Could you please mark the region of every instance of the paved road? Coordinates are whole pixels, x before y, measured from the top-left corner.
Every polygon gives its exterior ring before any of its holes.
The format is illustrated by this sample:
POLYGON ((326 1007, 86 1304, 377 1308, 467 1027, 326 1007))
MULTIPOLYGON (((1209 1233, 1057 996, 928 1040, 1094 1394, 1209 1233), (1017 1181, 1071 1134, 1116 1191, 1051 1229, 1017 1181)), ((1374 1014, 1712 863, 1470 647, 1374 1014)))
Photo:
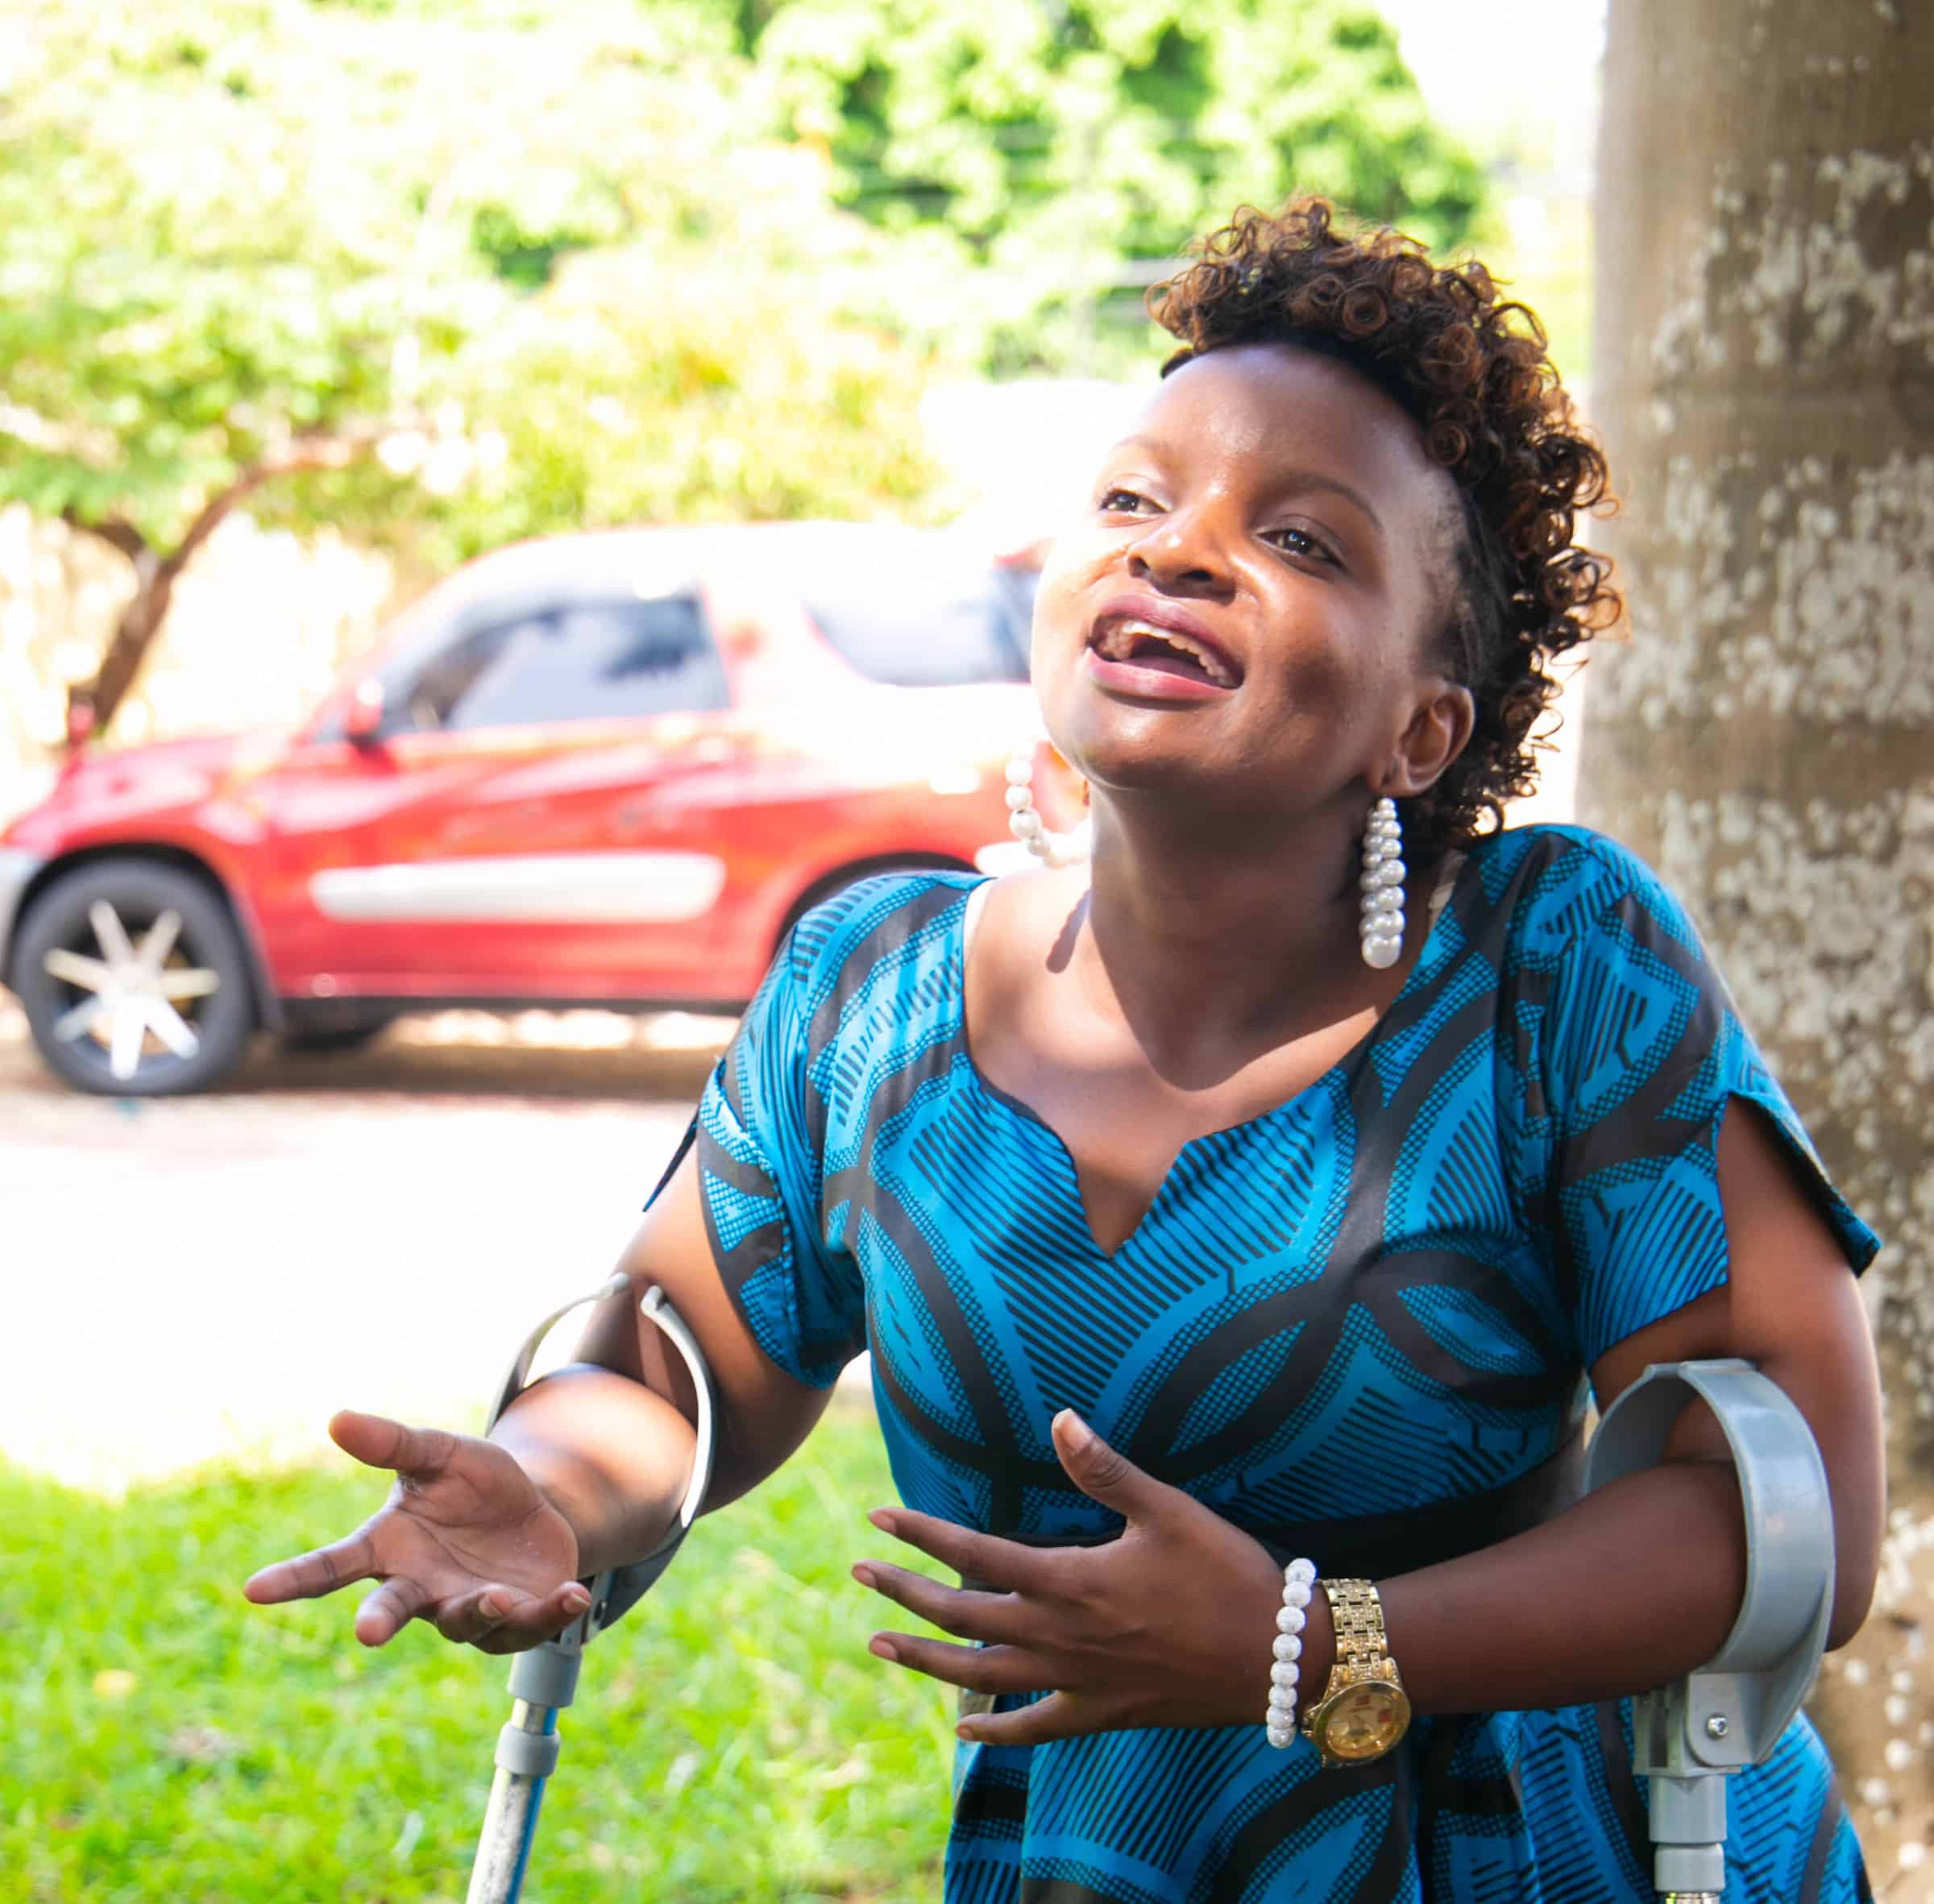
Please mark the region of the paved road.
POLYGON ((729 1022, 670 1017, 637 1021, 587 1013, 503 1021, 455 1013, 394 1027, 368 1052, 293 1060, 264 1043, 222 1093, 176 1101, 104 1101, 68 1092, 39 1068, 17 1011, 0 1004, 0 1265, 12 1365, 0 1389, 0 1458, 105 1487, 240 1448, 290 1454, 317 1446, 329 1412, 347 1404, 455 1425, 480 1408, 517 1338, 549 1306, 604 1276, 672 1147, 729 1022))

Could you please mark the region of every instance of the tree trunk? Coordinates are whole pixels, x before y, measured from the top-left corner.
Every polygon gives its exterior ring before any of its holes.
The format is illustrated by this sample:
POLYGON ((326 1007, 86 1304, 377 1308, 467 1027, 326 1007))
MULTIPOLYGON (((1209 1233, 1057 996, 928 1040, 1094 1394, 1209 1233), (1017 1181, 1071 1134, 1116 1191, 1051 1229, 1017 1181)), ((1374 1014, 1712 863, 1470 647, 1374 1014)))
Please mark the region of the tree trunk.
POLYGON ((136 561, 137 590, 119 617, 103 658, 92 680, 70 689, 68 699, 70 743, 103 732, 134 685, 165 620, 171 603, 176 569, 150 559, 136 561), (76 712, 83 711, 86 718, 77 727, 76 712))
POLYGON ((94 521, 64 512, 69 525, 98 537, 128 558, 137 578, 137 592, 124 610, 93 679, 69 689, 68 733, 70 748, 104 731, 132 687, 165 622, 176 583, 185 567, 227 516, 257 488, 280 477, 306 471, 342 469, 375 448, 389 431, 411 426, 409 419, 399 418, 326 433, 299 435, 237 473, 226 485, 205 501, 176 548, 164 555, 130 522, 117 516, 94 521))
POLYGON ((1611 0, 1600 141, 1594 397, 1625 510, 1607 532, 1630 598, 1632 643, 1595 661, 1587 700, 1579 790, 1582 816, 1637 848, 1692 906, 1740 1003, 1843 1188, 1888 1242, 1866 1287, 1878 1326, 1889 1408, 1892 1529, 1876 1612, 1855 1645, 1829 1661, 1814 1702, 1887 1904, 1934 1899, 1934 1672, 1924 1654, 1934 1533, 1934 10, 1907 0, 1611 0))

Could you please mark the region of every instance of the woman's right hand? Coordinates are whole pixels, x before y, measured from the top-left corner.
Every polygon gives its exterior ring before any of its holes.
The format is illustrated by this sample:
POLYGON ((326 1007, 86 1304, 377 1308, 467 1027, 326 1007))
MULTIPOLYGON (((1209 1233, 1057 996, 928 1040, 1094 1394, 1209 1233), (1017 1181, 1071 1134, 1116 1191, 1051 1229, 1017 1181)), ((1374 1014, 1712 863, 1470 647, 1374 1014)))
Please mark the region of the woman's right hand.
POLYGON ((396 1475, 388 1501, 359 1530, 341 1541, 260 1570, 243 1587, 247 1599, 262 1605, 321 1596, 359 1581, 374 1578, 382 1583, 361 1603, 353 1630, 364 1645, 380 1646, 417 1616, 431 1621, 446 1638, 498 1654, 526 1649, 554 1636, 585 1611, 591 1596, 577 1578, 578 1543, 575 1531, 507 1450, 485 1440, 435 1429, 414 1429, 383 1417, 344 1410, 328 1424, 332 1439, 354 1458, 396 1475))

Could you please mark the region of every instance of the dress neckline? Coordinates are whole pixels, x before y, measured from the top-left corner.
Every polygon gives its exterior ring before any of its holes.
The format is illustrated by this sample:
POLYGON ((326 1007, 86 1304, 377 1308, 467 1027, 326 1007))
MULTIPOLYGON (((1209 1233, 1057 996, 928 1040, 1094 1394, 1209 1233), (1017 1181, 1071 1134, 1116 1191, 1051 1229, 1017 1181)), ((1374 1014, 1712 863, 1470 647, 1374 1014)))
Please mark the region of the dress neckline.
POLYGON ((1417 988, 1430 958, 1443 918, 1475 859, 1470 853, 1449 855, 1432 889, 1424 940, 1397 994, 1358 1039, 1330 1065, 1289 1097, 1230 1125, 1186 1139, 1173 1155, 1152 1198, 1129 1232, 1114 1249, 1104 1249, 1096 1237, 1081 1189, 1077 1161, 1062 1134, 1033 1106, 989 1079, 974 1057, 966 1010, 966 957, 977 919, 975 902, 993 884, 993 875, 966 889, 952 923, 952 953, 960 977, 958 992, 959 1049, 974 1089, 1040 1130, 1051 1142, 1065 1172, 1086 1242, 1099 1259, 1116 1264, 1134 1249, 1165 1205, 1185 1159, 1199 1147, 1242 1137, 1284 1117, 1331 1086, 1335 1081, 1352 1076, 1367 1059, 1392 1017, 1417 988))

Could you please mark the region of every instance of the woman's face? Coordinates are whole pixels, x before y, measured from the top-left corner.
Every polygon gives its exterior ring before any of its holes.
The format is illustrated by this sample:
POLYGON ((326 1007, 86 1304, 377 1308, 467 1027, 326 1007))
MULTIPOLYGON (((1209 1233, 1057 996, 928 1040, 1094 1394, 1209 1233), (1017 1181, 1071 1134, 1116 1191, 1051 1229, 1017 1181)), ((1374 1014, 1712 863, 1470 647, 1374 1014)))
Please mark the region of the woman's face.
POLYGON ((1099 791, 1182 794, 1204 811, 1284 817, 1372 790, 1405 794, 1419 765, 1434 778, 1468 732, 1468 696, 1450 683, 1432 655, 1452 564, 1455 494, 1450 476, 1427 458, 1418 429, 1393 401, 1345 366, 1289 346, 1223 347, 1189 362, 1164 381, 1131 433, 1105 458, 1083 516, 1056 541, 1036 598, 1032 671, 1050 736, 1099 791), (1440 730, 1450 703, 1466 710, 1453 735, 1440 730))

